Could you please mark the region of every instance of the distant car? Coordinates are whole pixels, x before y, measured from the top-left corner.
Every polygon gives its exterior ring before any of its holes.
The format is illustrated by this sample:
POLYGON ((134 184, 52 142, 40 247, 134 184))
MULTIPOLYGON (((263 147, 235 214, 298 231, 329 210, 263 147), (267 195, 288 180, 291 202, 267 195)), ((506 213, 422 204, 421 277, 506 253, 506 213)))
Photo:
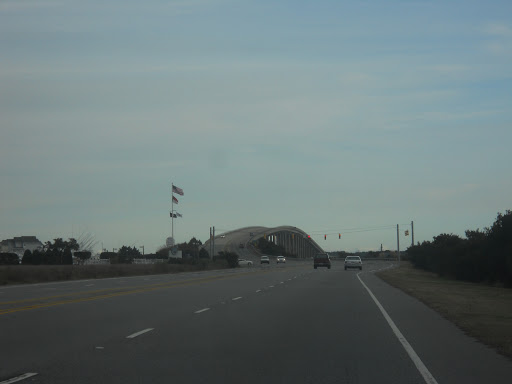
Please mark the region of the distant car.
POLYGON ((249 260, 242 259, 238 259, 238 263, 240 267, 245 266, 249 267, 253 266, 253 262, 249 260))
POLYGON ((353 256, 348 256, 345 258, 344 267, 346 271, 349 268, 356 268, 360 270, 362 270, 362 261, 360 257, 355 255, 353 256))
POLYGON ((329 270, 331 267, 331 263, 329 255, 325 253, 319 253, 314 256, 314 269, 317 269, 317 267, 327 267, 329 270))
POLYGON ((225 238, 227 236, 223 235, 220 235, 220 238, 225 238))
POLYGON ((281 263, 286 263, 286 260, 284 256, 278 256, 276 261, 278 264, 281 263))
POLYGON ((270 260, 268 256, 262 256, 260 262, 261 260, 261 264, 267 263, 265 264, 270 264, 270 260))

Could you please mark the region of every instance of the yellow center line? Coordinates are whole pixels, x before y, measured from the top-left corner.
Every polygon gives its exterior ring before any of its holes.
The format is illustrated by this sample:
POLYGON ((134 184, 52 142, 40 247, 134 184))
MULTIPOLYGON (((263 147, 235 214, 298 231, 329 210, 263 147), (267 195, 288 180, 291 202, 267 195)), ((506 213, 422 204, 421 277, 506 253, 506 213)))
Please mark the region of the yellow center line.
POLYGON ((67 304, 98 300, 138 293, 155 291, 168 288, 185 286, 228 279, 255 273, 267 273, 270 271, 257 271, 253 272, 247 272, 237 273, 227 276, 216 276, 196 279, 192 279, 163 283, 153 284, 146 286, 132 286, 130 287, 105 289, 85 292, 79 292, 60 295, 7 302, 0 303, 0 305, 15 304, 21 304, 31 302, 48 300, 61 298, 65 297, 99 293, 106 292, 111 292, 103 295, 92 296, 51 302, 41 303, 12 308, 0 309, 0 315, 30 310, 67 304), (126 289, 123 291, 117 292, 113 292, 119 289, 126 289))

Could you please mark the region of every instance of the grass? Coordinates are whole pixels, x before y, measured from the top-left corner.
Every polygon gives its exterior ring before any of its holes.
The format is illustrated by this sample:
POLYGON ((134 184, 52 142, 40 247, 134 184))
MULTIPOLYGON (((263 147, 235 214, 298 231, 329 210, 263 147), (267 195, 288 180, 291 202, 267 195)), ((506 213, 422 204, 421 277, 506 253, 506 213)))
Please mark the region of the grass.
POLYGON ((108 278, 110 277, 133 276, 176 273, 203 270, 210 270, 227 268, 227 264, 222 262, 206 262, 193 265, 185 264, 171 264, 161 263, 144 265, 138 264, 132 264, 82 265, 42 265, 36 266, 28 265, 0 266, 0 285, 36 283, 72 280, 108 278))
POLYGON ((512 359, 512 289, 465 282, 440 277, 433 273, 413 268, 409 262, 402 262, 399 268, 378 272, 378 276, 391 285, 418 299, 455 324, 466 333, 487 345, 496 349, 499 353, 512 359))

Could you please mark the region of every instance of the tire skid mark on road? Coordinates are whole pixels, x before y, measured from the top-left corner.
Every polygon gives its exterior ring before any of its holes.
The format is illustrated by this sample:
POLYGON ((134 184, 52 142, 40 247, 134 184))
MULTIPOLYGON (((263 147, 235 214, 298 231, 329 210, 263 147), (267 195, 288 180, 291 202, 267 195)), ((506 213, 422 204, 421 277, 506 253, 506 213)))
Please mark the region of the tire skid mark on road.
POLYGON ((4 381, 0 382, 0 384, 10 384, 18 382, 29 378, 35 376, 39 374, 37 373, 26 373, 21 375, 4 381))
POLYGON ((149 328, 142 330, 138 332, 132 334, 128 336, 125 337, 128 339, 132 339, 146 333, 150 332, 154 330, 154 328, 149 328))

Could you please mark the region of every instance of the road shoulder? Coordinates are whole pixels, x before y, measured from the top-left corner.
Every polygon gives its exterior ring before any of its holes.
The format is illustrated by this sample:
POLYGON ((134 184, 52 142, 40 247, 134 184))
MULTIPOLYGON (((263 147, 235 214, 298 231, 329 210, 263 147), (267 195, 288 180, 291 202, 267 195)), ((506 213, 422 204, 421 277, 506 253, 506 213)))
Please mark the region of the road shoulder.
POLYGON ((508 383, 512 374, 512 363, 508 359, 462 332, 459 328, 423 303, 413 297, 390 285, 372 273, 361 273, 361 278, 377 298, 436 379, 441 383, 445 382, 456 383, 508 383))

